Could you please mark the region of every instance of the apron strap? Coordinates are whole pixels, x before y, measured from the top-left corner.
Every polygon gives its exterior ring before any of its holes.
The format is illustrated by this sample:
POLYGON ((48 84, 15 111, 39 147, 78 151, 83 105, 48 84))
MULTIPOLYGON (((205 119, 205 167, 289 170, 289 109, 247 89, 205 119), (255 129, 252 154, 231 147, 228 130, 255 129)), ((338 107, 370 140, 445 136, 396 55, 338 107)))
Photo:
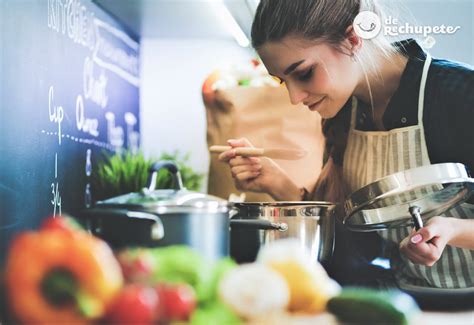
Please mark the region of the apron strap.
MULTIPOLYGON (((432 59, 431 55, 428 52, 426 58, 424 65, 422 75, 419 92, 418 105, 418 125, 422 125, 423 121, 424 100, 425 90, 428 72, 432 59)), ((350 128, 355 129, 357 109, 358 102, 356 97, 352 95, 352 106, 351 119, 350 128)))
POLYGON ((422 125, 423 121, 424 99, 425 89, 428 72, 432 59, 429 53, 427 53, 426 59, 424 65, 422 75, 419 92, 418 107, 418 125, 422 125))

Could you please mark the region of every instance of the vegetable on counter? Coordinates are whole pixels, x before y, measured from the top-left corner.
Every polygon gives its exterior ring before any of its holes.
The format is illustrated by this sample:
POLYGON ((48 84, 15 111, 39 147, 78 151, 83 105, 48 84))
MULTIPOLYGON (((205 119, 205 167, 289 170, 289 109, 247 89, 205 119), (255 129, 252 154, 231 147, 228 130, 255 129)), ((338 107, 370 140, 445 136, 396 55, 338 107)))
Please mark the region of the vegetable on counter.
POLYGON ((346 288, 338 295, 329 300, 328 305, 328 310, 338 318, 342 322, 362 324, 384 324, 403 325, 411 323, 411 319, 420 312, 418 306, 412 297, 402 291, 394 289, 383 291, 377 291, 366 288, 346 288))
POLYGON ((285 324, 285 319, 291 319, 292 315, 304 316, 321 314, 325 311, 328 300, 339 292, 340 288, 338 284, 329 277, 321 265, 312 263, 305 248, 301 246, 298 240, 292 239, 283 239, 266 244, 260 250, 255 263, 241 265, 225 274, 219 285, 219 293, 223 302, 239 316, 252 323, 259 324, 268 319, 269 315, 275 316, 275 319, 284 319, 280 323, 285 324))
POLYGON ((182 283, 178 284, 173 284, 161 283, 156 286, 156 290, 158 293, 162 305, 163 317, 164 320, 170 322, 178 321, 185 322, 189 320, 191 315, 196 308, 197 303, 194 289, 187 284, 182 283))
POLYGON ((180 245, 156 248, 127 248, 114 255, 106 243, 82 230, 72 218, 57 217, 45 219, 39 231, 19 234, 12 242, 8 255, 5 273, 6 296, 13 320, 24 323, 103 324, 161 324, 188 323, 192 325, 224 324, 232 325, 247 322, 251 324, 285 324, 298 321, 295 317, 320 317, 325 322, 338 320, 345 323, 371 324, 375 323, 408 324, 419 311, 417 304, 410 296, 398 290, 380 291, 362 288, 346 288, 342 290, 326 273, 322 266, 313 264, 297 241, 286 239, 267 244, 260 250, 256 262, 238 266, 230 257, 211 263, 190 247, 180 245))
POLYGON ((157 292, 153 288, 138 284, 128 284, 122 289, 108 309, 107 313, 105 317, 105 322, 109 324, 156 324, 161 318, 161 300, 157 292))
POLYGON ((236 267, 236 263, 228 257, 213 263, 209 262, 198 253, 189 247, 180 245, 155 248, 128 248, 118 253, 118 259, 123 270, 126 281, 130 283, 137 283, 155 288, 159 297, 160 319, 161 323, 185 322, 196 325, 219 324, 239 324, 240 320, 227 306, 222 303, 217 293, 219 284, 226 273, 236 267))
POLYGON ((315 314, 325 311, 328 300, 339 292, 340 288, 336 282, 330 278, 320 263, 312 263, 308 252, 302 248, 298 240, 289 238, 277 241, 264 246, 259 252, 257 257, 257 261, 266 265, 281 275, 287 282, 290 292, 290 301, 288 307, 289 312, 300 313, 315 314))
POLYGON ((119 291, 122 286, 123 280, 121 269, 110 248, 106 243, 82 230, 74 230, 68 226, 66 221, 57 216, 56 220, 47 220, 43 229, 35 232, 26 232, 18 235, 12 242, 7 259, 5 275, 7 294, 9 306, 14 315, 19 321, 27 323, 86 323, 90 320, 97 319, 103 315, 108 305, 119 291))
POLYGON ((149 249, 139 249, 135 248, 133 249, 127 249, 123 250, 117 254, 117 258, 122 269, 125 281, 128 283, 145 283, 145 284, 153 282, 153 276, 156 269, 156 265, 154 257, 149 249))
POLYGON ((196 298, 200 304, 208 302, 217 299, 217 285, 224 273, 236 266, 236 264, 231 258, 225 258, 214 263, 210 263, 198 253, 189 247, 182 245, 171 246, 158 248, 131 248, 123 250, 118 253, 118 259, 123 270, 126 280, 130 282, 139 282, 154 285, 158 283, 185 283, 190 285, 196 292, 196 298))
POLYGON ((228 306, 238 314, 246 319, 253 319, 284 310, 286 309, 290 300, 290 292, 287 284, 285 280, 282 276, 265 265, 254 263, 252 264, 243 265, 228 272, 220 284, 219 293, 228 306))
POLYGON ((190 324, 195 325, 235 325, 242 324, 241 320, 232 310, 219 300, 215 300, 200 307, 191 315, 190 324))

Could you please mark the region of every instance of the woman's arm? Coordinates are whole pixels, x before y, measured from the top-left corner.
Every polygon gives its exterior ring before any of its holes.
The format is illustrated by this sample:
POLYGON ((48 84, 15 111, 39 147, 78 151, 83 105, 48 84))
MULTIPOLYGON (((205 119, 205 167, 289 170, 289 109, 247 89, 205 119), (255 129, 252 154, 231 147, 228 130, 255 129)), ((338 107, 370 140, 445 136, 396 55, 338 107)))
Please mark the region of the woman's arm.
POLYGON ((304 189, 299 187, 288 177, 285 176, 275 180, 275 186, 269 189, 269 194, 277 201, 301 201, 304 199, 305 193, 304 189))
POLYGON ((469 249, 474 249, 474 219, 461 219, 445 217, 434 217, 429 220, 425 226, 418 231, 414 232, 403 240, 400 244, 400 251, 409 259, 414 263, 428 266, 432 266, 441 256, 446 245, 454 246, 469 249))
POLYGON ((465 219, 449 218, 449 222, 452 225, 453 233, 451 240, 449 240, 448 245, 474 250, 474 219, 465 219))
MULTIPOLYGON (((304 189, 298 187, 291 179, 282 168, 271 159, 264 157, 247 157, 237 156, 234 148, 224 152, 219 155, 219 160, 228 163, 236 188, 241 191, 263 192, 269 194, 277 201, 301 201, 304 196, 304 189)), ((247 139, 243 138, 236 140, 232 139, 227 141, 231 147, 251 147, 252 145, 247 139)))

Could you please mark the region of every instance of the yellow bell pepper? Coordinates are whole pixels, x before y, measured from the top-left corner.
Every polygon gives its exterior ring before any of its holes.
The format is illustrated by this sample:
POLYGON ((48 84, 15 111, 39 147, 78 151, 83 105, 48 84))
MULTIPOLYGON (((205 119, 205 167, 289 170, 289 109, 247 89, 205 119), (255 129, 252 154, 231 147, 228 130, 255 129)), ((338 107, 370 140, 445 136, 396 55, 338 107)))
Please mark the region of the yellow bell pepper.
POLYGON ((6 282, 9 307, 15 318, 24 323, 50 323, 81 324, 100 317, 104 314, 107 306, 122 287, 123 279, 120 267, 109 246, 103 241, 83 231, 66 231, 55 229, 46 229, 38 232, 30 232, 21 234, 14 239, 10 248, 6 266, 6 282))

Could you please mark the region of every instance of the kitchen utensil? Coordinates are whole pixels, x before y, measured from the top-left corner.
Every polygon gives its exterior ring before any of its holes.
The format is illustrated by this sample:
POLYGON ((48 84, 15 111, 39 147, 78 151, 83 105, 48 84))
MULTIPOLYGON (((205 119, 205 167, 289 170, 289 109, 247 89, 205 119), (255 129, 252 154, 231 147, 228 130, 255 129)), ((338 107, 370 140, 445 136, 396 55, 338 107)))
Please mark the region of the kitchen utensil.
MULTIPOLYGON (((286 160, 297 160, 302 158, 306 156, 307 152, 303 150, 299 149, 273 148, 267 148, 245 147, 237 147, 233 149, 236 151, 236 155, 247 157, 257 157, 264 156, 275 159, 286 160)), ((221 153, 232 149, 232 146, 223 146, 215 145, 208 148, 211 153, 221 153)))
POLYGON ((420 230, 423 226, 423 221, 421 217, 421 211, 420 207, 416 206, 410 206, 409 208, 409 212, 411 216, 413 221, 414 227, 416 231, 420 230))
POLYGON ((219 198, 200 193, 188 191, 183 186, 179 171, 175 164, 170 161, 160 161, 151 167, 147 187, 140 192, 127 194, 106 200, 97 202, 93 209, 85 210, 81 215, 90 231, 110 242, 116 247, 133 245, 158 246, 164 246, 182 244, 190 246, 198 251, 204 256, 211 260, 215 260, 229 254, 229 232, 230 206, 228 202, 219 198), (167 169, 173 177, 174 189, 155 190, 157 172, 162 169, 167 169), (157 226, 150 222, 143 224, 143 220, 161 220, 164 236, 157 236, 157 230, 146 229, 146 225, 156 228, 157 226), (125 223, 128 227, 122 226, 117 228, 116 223, 125 223), (142 218, 135 218, 139 212, 142 218), (143 238, 139 238, 144 233, 148 234, 143 238), (137 227, 141 227, 141 231, 137 231, 137 227))
POLYGON ((470 177, 469 172, 464 164, 454 163, 443 163, 414 168, 384 177, 352 193, 345 201, 345 216, 343 222, 351 231, 373 231, 392 227, 405 226, 413 223, 417 229, 423 227, 423 221, 431 217, 442 214, 452 207, 469 199, 474 189, 474 179, 470 177))
POLYGON ((334 243, 334 204, 326 202, 250 202, 246 203, 234 203, 235 215, 232 215, 230 255, 240 263, 254 261, 261 245, 283 238, 297 238, 302 246, 309 250, 314 263, 319 262, 325 263, 329 260, 332 254, 334 243), (263 220, 272 223, 275 227, 269 229, 260 227, 263 220), (245 230, 242 225, 234 222, 245 222, 245 230))

